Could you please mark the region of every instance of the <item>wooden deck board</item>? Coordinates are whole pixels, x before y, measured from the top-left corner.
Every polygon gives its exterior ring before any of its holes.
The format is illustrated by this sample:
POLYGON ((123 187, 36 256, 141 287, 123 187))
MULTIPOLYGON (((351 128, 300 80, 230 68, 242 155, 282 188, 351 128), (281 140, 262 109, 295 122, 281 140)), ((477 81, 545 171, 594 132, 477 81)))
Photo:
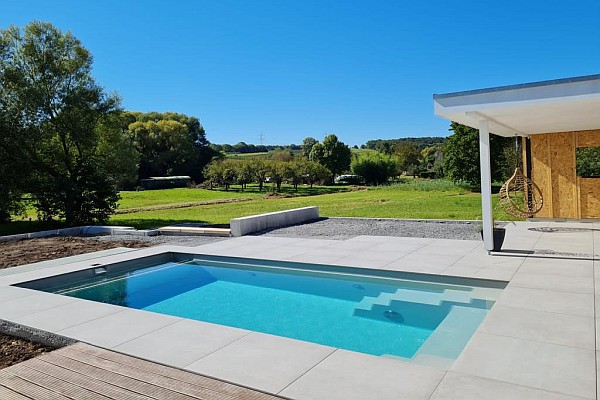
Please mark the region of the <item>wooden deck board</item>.
POLYGON ((147 400, 149 397, 112 385, 108 385, 104 382, 65 368, 60 367, 36 358, 26 361, 28 367, 62 380, 68 381, 74 384, 105 396, 113 400, 125 399, 136 400, 147 400))
POLYGON ((227 395, 246 400, 273 400, 280 399, 280 397, 239 386, 212 378, 178 369, 169 367, 141 359, 132 357, 119 353, 110 351, 100 348, 78 343, 69 347, 73 349, 122 364, 129 367, 135 367, 145 371, 202 387, 227 395))
MULTIPOLYGON (((201 400, 214 397, 215 392, 204 388, 170 378, 144 371, 132 366, 126 366, 113 361, 98 357, 69 348, 65 348, 61 355, 83 363, 133 379, 146 382, 164 389, 179 393, 187 398, 201 400)), ((223 400, 234 400, 233 397, 224 395, 223 400)))
POLYGON ((9 373, 1 373, 4 371, 0 371, 0 384, 18 393, 35 400, 72 400, 54 391, 42 387, 9 373))
POLYGON ((31 400, 30 398, 16 392, 3 386, 0 386, 0 399, 7 400, 31 400))
POLYGON ((76 400, 80 399, 101 400, 274 400, 283 398, 204 376, 158 364, 84 344, 79 343, 43 355, 16 365, 0 370, 0 400, 76 400))
POLYGON ((91 391, 63 380, 58 379, 35 370, 27 367, 26 365, 18 364, 10 372, 27 381, 47 389, 58 393, 70 399, 77 400, 81 399, 92 400, 110 400, 110 399, 100 394, 91 391))

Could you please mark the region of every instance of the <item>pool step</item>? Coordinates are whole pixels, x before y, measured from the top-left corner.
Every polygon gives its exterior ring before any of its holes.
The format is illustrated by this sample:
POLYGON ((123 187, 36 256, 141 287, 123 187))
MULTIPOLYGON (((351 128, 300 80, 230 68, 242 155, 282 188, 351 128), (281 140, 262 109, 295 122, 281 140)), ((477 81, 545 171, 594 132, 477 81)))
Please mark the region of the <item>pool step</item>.
POLYGON ((389 306, 393 301, 426 304, 438 306, 444 301, 468 304, 472 302, 472 292, 447 289, 440 293, 405 289, 399 289, 395 292, 391 293, 383 293, 376 297, 365 296, 354 309, 369 311, 376 305, 389 306))
POLYGON ((427 339, 415 354, 412 359, 413 362, 441 367, 449 368, 464 348, 484 318, 487 312, 483 309, 468 307, 462 307, 458 305, 451 308, 450 312, 427 339))

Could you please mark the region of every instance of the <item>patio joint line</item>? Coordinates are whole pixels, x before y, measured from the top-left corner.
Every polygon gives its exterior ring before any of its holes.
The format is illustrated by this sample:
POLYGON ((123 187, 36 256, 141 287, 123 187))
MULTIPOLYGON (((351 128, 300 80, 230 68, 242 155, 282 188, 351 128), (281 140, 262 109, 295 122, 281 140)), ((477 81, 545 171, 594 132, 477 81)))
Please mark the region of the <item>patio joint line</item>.
POLYGON ((583 350, 592 351, 594 352, 594 359, 595 357, 595 349, 584 348, 577 346, 571 346, 552 342, 548 342, 530 339, 524 338, 518 338, 510 336, 497 334, 498 333, 493 333, 485 332, 481 331, 480 334, 490 335, 500 337, 515 339, 524 341, 532 343, 537 343, 548 344, 562 347, 572 349, 579 349, 583 350))
MULTIPOLYGON (((72 300, 63 304, 45 309, 32 312, 16 316, 14 316, 7 318, 2 318, 5 320, 10 320, 10 322, 12 322, 16 319, 17 319, 39 313, 40 312, 46 312, 66 305, 75 303, 78 300, 74 298, 72 300)), ((25 296, 23 297, 22 297, 4 302, 4 304, 19 300, 26 298, 31 296, 25 296)))
POLYGON ((433 390, 427 399, 430 400, 435 394, 439 387, 446 378, 449 371, 450 370, 445 370, 445 371, 442 377, 433 390))
MULTIPOLYGON (((187 369, 189 366, 215 353, 225 348, 254 333, 258 333, 260 332, 251 331, 247 331, 249 332, 231 342, 224 345, 220 347, 215 350, 210 352, 199 358, 188 364, 183 367, 182 368, 194 373, 201 374, 203 374, 199 372, 193 371, 187 369)), ((217 378, 220 379, 222 378, 217 378)), ((257 390, 259 389, 254 389, 257 390)))
MULTIPOLYGON (((390 262, 379 267, 372 269, 381 269, 393 263, 400 261, 406 257, 407 256, 421 249, 429 244, 429 243, 425 244, 424 244, 417 248, 404 254, 398 258, 390 262)), ((399 271, 411 272, 404 269, 399 271)), ((435 275, 439 275, 441 273, 435 273, 435 275)))
MULTIPOLYGON (((542 287, 532 286, 525 286, 524 284, 514 283, 510 282, 511 286, 512 287, 528 289, 535 289, 552 291, 564 293, 585 294, 591 294, 595 299, 595 294, 593 293, 588 293, 582 292, 578 290, 572 289, 574 290, 558 289, 554 288, 550 289, 542 287)), ((552 276, 563 277, 559 275, 558 275, 554 275, 552 276)), ((536 274, 531 274, 534 275, 538 275, 536 274)), ((549 275, 553 275, 551 274, 546 274, 549 275)), ((595 284, 593 287, 595 288, 595 284)))
MULTIPOLYGON (((56 331, 56 333, 58 333, 64 330, 76 327, 105 317, 110 316, 121 313, 126 311, 128 310, 118 310, 116 311, 111 313, 96 317, 86 321, 78 323, 74 325, 62 328, 61 329, 56 331)), ((69 303, 68 304, 61 306, 55 308, 63 307, 74 303, 69 303)), ((44 310, 37 313, 43 313, 49 310, 44 310)), ((20 319, 22 317, 20 317, 16 319, 20 319)), ((15 322, 18 323, 20 322, 15 322)))
POLYGON ((571 398, 575 400, 592 400, 588 398, 557 391, 554 391, 538 387, 525 385, 521 383, 516 383, 505 381, 495 378, 484 376, 476 375, 463 372, 451 371, 447 371, 453 373, 453 374, 484 379, 489 380, 507 385, 515 386, 540 391, 547 393, 558 394, 571 398))
POLYGON ((294 383, 300 379, 304 376, 309 372, 319 365, 340 349, 338 348, 334 348, 329 354, 314 365, 304 372, 291 382, 283 388, 276 393, 278 395, 281 393, 294 383))

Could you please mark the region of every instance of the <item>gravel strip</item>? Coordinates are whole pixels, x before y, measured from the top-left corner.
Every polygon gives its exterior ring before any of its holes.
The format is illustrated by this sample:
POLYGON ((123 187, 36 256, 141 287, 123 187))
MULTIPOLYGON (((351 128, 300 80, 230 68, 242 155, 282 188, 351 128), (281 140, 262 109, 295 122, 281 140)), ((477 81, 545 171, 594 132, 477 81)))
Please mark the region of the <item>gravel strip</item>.
POLYGON ((314 222, 281 228, 259 233, 259 235, 285 237, 310 238, 321 238, 343 240, 362 235, 379 236, 434 238, 469 240, 482 240, 479 231, 480 221, 428 220, 379 219, 371 218, 328 218, 314 222))
MULTIPOLYGON (((324 218, 318 221, 265 231, 254 234, 256 236, 264 236, 302 238, 313 238, 343 240, 362 235, 431 238, 467 240, 482 240, 479 232, 481 221, 426 220, 381 219, 371 218, 324 218)), ((96 237, 95 240, 112 242, 133 241, 147 242, 152 245, 168 244, 190 246, 197 246, 229 239, 221 237, 199 236, 153 236, 116 235, 96 237)))
POLYGON ((227 237, 195 236, 176 235, 172 236, 148 236, 126 235, 109 235, 105 236, 100 236, 91 238, 89 239, 105 242, 126 242, 131 241, 142 242, 146 242, 152 245, 161 245, 166 244, 170 245, 193 246, 198 246, 228 239, 227 237))

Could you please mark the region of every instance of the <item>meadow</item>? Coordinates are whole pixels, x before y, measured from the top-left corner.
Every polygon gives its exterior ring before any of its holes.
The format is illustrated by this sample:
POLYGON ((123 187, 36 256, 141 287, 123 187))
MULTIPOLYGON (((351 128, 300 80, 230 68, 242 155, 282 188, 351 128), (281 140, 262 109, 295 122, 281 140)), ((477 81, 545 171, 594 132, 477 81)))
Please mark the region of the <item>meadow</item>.
MULTIPOLYGON (((404 181, 387 186, 375 187, 328 186, 299 186, 297 191, 290 185, 283 185, 281 193, 273 193, 272 186, 267 184, 260 192, 257 185, 250 185, 244 190, 234 184, 229 191, 186 188, 122 192, 117 212, 111 217, 110 224, 132 226, 142 229, 187 222, 215 224, 227 224, 233 218, 306 206, 319 206, 321 216, 333 217, 395 218, 422 219, 481 220, 481 195, 445 180, 405 179, 404 181)), ((0 225, 0 235, 61 227, 60 223, 49 224, 36 221, 34 214, 29 214, 26 219, 0 225)), ((495 218, 499 220, 512 220, 510 216, 495 207, 495 218)), ((498 200, 494 194, 494 204, 498 200)))
MULTIPOLYGON (((254 197, 243 201, 144 211, 132 213, 116 214, 111 218, 111 224, 134 226, 138 228, 147 228, 186 222, 225 224, 232 218, 307 206, 319 206, 321 216, 335 217, 434 219, 476 220, 481 218, 481 197, 479 193, 475 193, 446 181, 438 180, 407 180, 406 182, 382 187, 360 187, 356 188, 344 187, 325 187, 315 188, 320 194, 301 192, 304 196, 284 197, 261 194, 251 190, 240 192, 211 191, 198 189, 171 189, 194 192, 185 196, 188 201, 196 192, 199 197, 206 196, 205 192, 214 192, 210 196, 220 193, 229 198, 239 195, 238 199, 250 194, 254 197), (336 188, 338 192, 332 193, 336 188)), ((513 219, 496 208, 495 217, 500 220, 508 220, 513 219)), ((161 194, 148 194, 148 196, 160 196, 165 203, 169 200, 168 191, 163 190, 161 194)), ((124 209, 131 206, 132 200, 125 195, 121 203, 124 209)), ((284 192, 295 193, 291 187, 284 187, 284 192)), ((140 192, 142 197, 148 192, 140 192)), ((308 190, 305 186, 299 190, 308 190)), ((494 195, 494 203, 498 199, 494 195)))

